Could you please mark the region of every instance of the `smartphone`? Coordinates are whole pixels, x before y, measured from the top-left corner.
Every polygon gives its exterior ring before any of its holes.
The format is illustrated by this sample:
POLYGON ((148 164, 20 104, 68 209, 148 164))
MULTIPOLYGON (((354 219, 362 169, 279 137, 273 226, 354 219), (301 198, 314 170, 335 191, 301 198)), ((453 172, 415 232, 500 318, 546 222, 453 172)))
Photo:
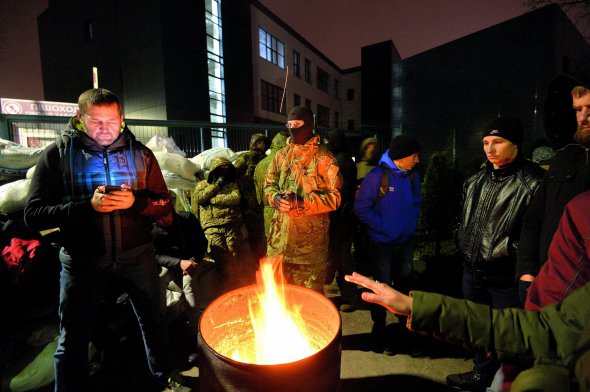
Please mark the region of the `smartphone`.
POLYGON ((104 193, 106 194, 110 193, 114 191, 119 191, 123 189, 119 186, 109 185, 105 185, 104 188, 104 193))

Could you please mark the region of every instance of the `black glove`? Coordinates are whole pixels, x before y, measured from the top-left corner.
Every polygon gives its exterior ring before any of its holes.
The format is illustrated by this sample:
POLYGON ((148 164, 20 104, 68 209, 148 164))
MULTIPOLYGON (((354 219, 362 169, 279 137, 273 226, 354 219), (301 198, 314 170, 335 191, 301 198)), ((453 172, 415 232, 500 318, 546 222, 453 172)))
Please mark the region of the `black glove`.
POLYGON ((281 201, 284 197, 286 195, 279 193, 274 198, 275 209, 279 210, 280 209, 280 205, 281 201))
POLYGON ((518 291, 519 299, 523 307, 526 301, 529 288, 532 282, 530 281, 519 280, 518 285, 518 291))

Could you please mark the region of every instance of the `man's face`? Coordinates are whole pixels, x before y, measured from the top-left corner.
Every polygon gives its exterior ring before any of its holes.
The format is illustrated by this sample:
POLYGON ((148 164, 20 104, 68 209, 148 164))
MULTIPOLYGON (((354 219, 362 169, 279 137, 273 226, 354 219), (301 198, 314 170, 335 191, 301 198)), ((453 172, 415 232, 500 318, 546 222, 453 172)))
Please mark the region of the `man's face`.
POLYGON ((518 153, 517 146, 508 140, 497 136, 487 136, 483 138, 483 147, 487 158, 494 166, 495 169, 506 165, 514 161, 518 153))
POLYGON ((79 114, 79 117, 84 126, 86 133, 104 147, 111 144, 116 140, 120 133, 123 117, 120 113, 119 106, 116 104, 98 106, 89 104, 84 114, 79 114))
POLYGON ((573 107, 576 112, 576 118, 578 126, 575 134, 574 139, 584 146, 590 146, 590 94, 587 94, 579 98, 573 98, 573 107))
POLYGON ((395 163, 398 168, 402 170, 408 171, 414 168, 414 167, 418 162, 419 164, 419 153, 415 153, 411 155, 410 156, 395 160, 395 163))
POLYGON ((289 131, 289 133, 293 140, 294 144, 302 144, 306 142, 313 133, 313 128, 308 126, 303 120, 289 120, 286 125, 289 131))
POLYGON ((255 143, 255 148, 257 151, 264 152, 265 150, 265 142, 264 140, 260 140, 255 143))

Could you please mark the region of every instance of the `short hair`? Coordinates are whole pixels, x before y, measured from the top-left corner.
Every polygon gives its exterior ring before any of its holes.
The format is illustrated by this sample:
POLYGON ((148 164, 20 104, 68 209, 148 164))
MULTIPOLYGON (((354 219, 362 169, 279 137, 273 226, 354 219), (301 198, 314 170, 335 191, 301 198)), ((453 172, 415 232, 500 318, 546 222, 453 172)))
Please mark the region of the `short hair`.
POLYGON ((97 88, 95 89, 90 89, 84 92, 79 96, 78 103, 78 107, 81 114, 85 113, 89 105, 104 106, 115 104, 117 105, 120 111, 121 108, 120 103, 118 98, 115 94, 108 90, 103 88, 97 88))
POLYGON ((586 95, 590 94, 590 90, 586 87, 582 86, 577 86, 572 89, 571 94, 573 98, 578 99, 586 95))

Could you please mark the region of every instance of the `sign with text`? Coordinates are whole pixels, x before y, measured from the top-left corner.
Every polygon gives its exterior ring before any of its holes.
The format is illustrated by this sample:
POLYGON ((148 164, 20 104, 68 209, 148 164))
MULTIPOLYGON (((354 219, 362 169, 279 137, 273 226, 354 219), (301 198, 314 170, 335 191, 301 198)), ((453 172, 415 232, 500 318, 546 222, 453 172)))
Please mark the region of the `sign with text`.
POLYGON ((0 114, 23 115, 56 116, 65 117, 71 117, 75 115, 78 105, 74 103, 28 100, 4 98, 0 98, 0 114))

